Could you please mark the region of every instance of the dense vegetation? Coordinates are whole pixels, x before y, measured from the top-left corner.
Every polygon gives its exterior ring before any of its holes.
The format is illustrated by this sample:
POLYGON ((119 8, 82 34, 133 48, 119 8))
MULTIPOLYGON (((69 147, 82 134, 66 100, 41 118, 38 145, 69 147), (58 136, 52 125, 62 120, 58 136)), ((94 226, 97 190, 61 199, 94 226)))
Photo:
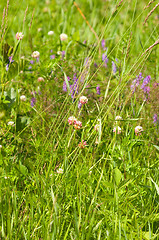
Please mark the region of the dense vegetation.
POLYGON ((74 239, 84 240, 123 239, 131 240, 138 239, 159 239, 159 116, 159 18, 158 11, 159 7, 157 1, 124 0, 120 1, 92 0, 69 1, 63 0, 0 1, 1 19, 0 73, 1 82, 0 89, 0 239, 39 239, 55 239, 59 240, 74 239))

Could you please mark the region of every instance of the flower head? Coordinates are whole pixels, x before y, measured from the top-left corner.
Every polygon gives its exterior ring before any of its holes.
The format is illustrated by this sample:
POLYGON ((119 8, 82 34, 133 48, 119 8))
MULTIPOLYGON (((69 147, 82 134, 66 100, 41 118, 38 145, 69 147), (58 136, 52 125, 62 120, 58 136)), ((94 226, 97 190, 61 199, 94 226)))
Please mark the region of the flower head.
POLYGON ((81 96, 80 99, 80 103, 82 104, 86 104, 88 102, 88 98, 84 96, 81 96))
POLYGON ((58 168, 60 169, 57 169, 57 173, 59 174, 63 174, 64 170, 62 168, 58 168))
POLYGON ((21 101, 26 101, 26 96, 25 95, 21 95, 20 98, 21 101))
POLYGON ((121 129, 118 125, 117 127, 114 127, 113 132, 118 133, 116 134, 121 134, 121 129))
POLYGON ((153 123, 156 123, 158 119, 158 118, 157 114, 154 114, 153 119, 153 123))
POLYGON ((100 93, 100 88, 99 84, 96 88, 96 92, 99 96, 101 92, 100 93))
POLYGON ((140 126, 136 126, 135 129, 135 134, 137 135, 141 135, 141 133, 143 130, 144 129, 140 126))
POLYGON ((10 121, 6 124, 9 126, 14 126, 15 125, 13 121, 10 121))
POLYGON ((82 140, 83 141, 78 144, 79 148, 84 149, 87 144, 86 141, 82 140))
POLYGON ((117 116, 116 115, 115 120, 122 120, 122 117, 121 116, 117 116))
POLYGON ((98 132, 99 130, 99 124, 97 124, 94 126, 94 130, 98 132))
POLYGON ((68 38, 67 34, 63 33, 61 34, 60 35, 60 40, 63 41, 67 40, 68 38))
POLYGON ((54 31, 49 31, 48 34, 50 36, 54 34, 54 31))
POLYGON ((73 116, 72 116, 68 118, 68 121, 69 125, 72 125, 76 123, 77 119, 73 116))
POLYGON ((35 58, 39 58, 40 54, 38 51, 35 51, 32 53, 32 57, 35 58))
POLYGON ((80 129, 82 126, 82 122, 80 121, 75 121, 74 126, 75 129, 80 129))
POLYGON ((24 36, 22 33, 23 32, 17 32, 16 35, 16 39, 18 40, 22 40, 24 36))

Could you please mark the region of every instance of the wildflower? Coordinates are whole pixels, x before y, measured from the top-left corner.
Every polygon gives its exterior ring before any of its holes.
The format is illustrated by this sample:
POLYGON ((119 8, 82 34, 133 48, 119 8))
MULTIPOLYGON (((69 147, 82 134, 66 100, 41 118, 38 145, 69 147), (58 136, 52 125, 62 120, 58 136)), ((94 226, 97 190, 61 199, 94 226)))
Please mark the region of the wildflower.
POLYGON ((116 115, 115 120, 122 120, 122 117, 121 116, 117 116, 116 115))
POLYGON ((14 56, 10 56, 9 58, 9 62, 6 66, 6 71, 10 70, 9 69, 9 65, 14 62, 13 57, 14 56))
POLYGON ((80 103, 82 104, 86 104, 88 102, 88 98, 84 96, 81 96, 80 99, 80 103))
POLYGON ((135 134, 137 135, 141 135, 141 133, 143 130, 144 129, 140 126, 136 126, 138 127, 135 127, 135 134))
POLYGON ((106 53, 103 53, 102 56, 102 61, 106 63, 107 64, 108 63, 108 59, 106 53))
POLYGON ((142 85, 141 86, 142 91, 143 90, 145 94, 149 94, 150 90, 150 88, 151 87, 147 86, 150 81, 151 77, 149 74, 148 77, 147 75, 143 81, 142 85))
POLYGON ((44 78, 42 77, 38 77, 37 81, 40 82, 42 82, 43 81, 44 83, 44 78))
POLYGON ((39 58, 40 54, 38 51, 35 51, 32 53, 32 57, 35 58, 39 58))
POLYGON ((57 173, 59 174, 63 174, 64 170, 62 168, 58 168, 60 169, 57 169, 57 173))
POLYGON ((114 127, 113 132, 118 133, 116 134, 121 134, 121 129, 118 125, 118 127, 114 127))
POLYGON ((6 124, 9 126, 14 126, 15 125, 13 121, 10 121, 6 124))
POLYGON ((17 32, 16 35, 16 39, 18 40, 22 40, 24 36, 22 33, 23 32, 17 32))
POLYGON ((82 140, 83 141, 78 144, 79 148, 84 149, 87 144, 86 141, 82 140))
POLYGON ((158 118, 157 114, 154 114, 153 119, 153 123, 156 123, 158 119, 158 118))
POLYGON ((0 149, 2 149, 2 145, 0 145, 0 149))
POLYGON ((114 74, 115 74, 117 70, 116 63, 115 65, 114 61, 112 61, 112 70, 114 74))
POLYGON ((73 116, 72 116, 68 118, 68 121, 69 125, 72 125, 76 123, 77 119, 73 116))
POLYGON ((96 131, 99 131, 99 124, 96 124, 94 127, 95 132, 96 131))
POLYGON ((101 45, 104 51, 106 49, 105 46, 105 40, 103 39, 102 38, 101 45))
POLYGON ((50 36, 54 34, 54 31, 49 31, 48 34, 50 36))
POLYGON ((136 90, 136 89, 139 85, 141 80, 143 79, 142 75, 141 71, 138 76, 137 75, 135 80, 133 80, 131 87, 132 92, 133 90, 133 94, 136 90))
POLYGON ((55 55, 53 54, 54 55, 50 55, 50 59, 53 60, 51 59, 55 59, 55 55))
POLYGON ((26 96, 25 95, 21 95, 20 98, 21 101, 26 101, 26 96))
POLYGON ((36 98, 34 96, 31 100, 31 107, 33 107, 34 106, 36 102, 36 98))
POLYGON ((63 33, 61 34, 60 35, 60 40, 63 41, 67 40, 68 38, 67 34, 63 33))
POLYGON ((101 92, 100 93, 100 88, 99 84, 96 88, 96 92, 99 96, 101 92))
POLYGON ((75 129, 80 129, 82 126, 82 122, 80 121, 75 121, 74 126, 75 129))
POLYGON ((34 61, 32 60, 31 59, 30 64, 34 64, 34 61))
POLYGON ((42 31, 42 28, 38 28, 38 32, 42 31))

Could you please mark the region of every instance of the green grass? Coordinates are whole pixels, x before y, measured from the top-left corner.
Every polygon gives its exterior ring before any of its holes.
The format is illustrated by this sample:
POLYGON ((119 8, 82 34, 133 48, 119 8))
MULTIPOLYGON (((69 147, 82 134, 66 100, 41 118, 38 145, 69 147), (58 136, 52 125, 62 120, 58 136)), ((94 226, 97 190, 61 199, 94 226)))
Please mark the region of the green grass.
MULTIPOLYGON (((68 239, 91 240, 118 239, 132 240, 137 239, 142 240, 159 239, 159 136, 159 99, 158 95, 159 85, 159 57, 158 44, 146 52, 146 50, 159 39, 159 24, 158 7, 149 17, 146 24, 143 24, 147 15, 155 5, 155 0, 147 9, 148 2, 136 0, 128 1, 97 1, 85 0, 77 1, 78 7, 71 1, 40 1, 30 0, 26 1, 10 0, 7 17, 1 21, 0 70, 1 85, 0 90, 0 238, 9 240, 35 239, 40 240, 51 239, 64 240, 68 239), (73 126, 68 124, 69 116, 74 116, 82 122, 82 128, 76 130, 73 126), (151 75, 149 95, 141 88, 144 77, 151 75), (143 78, 134 93, 131 89, 131 85, 141 71, 143 78), (74 100, 71 96, 71 86, 77 78, 78 91, 75 91, 74 100), (88 103, 78 108, 79 100, 84 94, 88 99, 88 103), (40 59, 37 61, 31 57, 33 51, 40 51, 40 59), (59 37, 62 32, 68 34, 68 40, 61 42, 59 37), (142 126, 143 133, 135 135, 135 126, 142 126), (23 32, 24 38, 18 41, 15 37, 17 32, 23 32), (14 62, 9 64, 9 71, 5 70, 9 61, 8 56, 13 56, 14 62), (102 54, 107 54, 108 61, 106 64, 102 61, 102 54), (88 144, 83 148, 78 147, 82 139, 88 144), (113 132, 114 127, 121 127, 121 134, 113 132), (63 59, 57 51, 66 51, 63 59), (116 64, 117 71, 113 72, 112 61, 116 64), (158 116, 157 122, 153 122, 154 113, 158 116), (21 95, 26 95, 26 102, 20 99, 21 95), (105 39, 105 50, 100 44, 105 39), (95 90, 100 85, 100 96, 95 90), (15 126, 9 126, 8 121, 13 121, 15 126), (54 31, 54 35, 48 36, 48 31, 54 31), (62 89, 65 80, 67 92, 62 89), (116 121, 115 116, 122 116, 121 120, 116 121), (43 77, 44 81, 38 82, 38 77, 43 77), (55 55, 55 59, 50 59, 50 55, 55 55), (34 98, 34 107, 30 105, 34 98), (98 130, 93 129, 98 123, 98 130), (82 12, 86 19, 82 18, 82 12), (29 63, 34 60, 34 64, 29 63)), ((2 1, 0 7, 2 14, 4 7, 6 14, 7 3, 2 1)))

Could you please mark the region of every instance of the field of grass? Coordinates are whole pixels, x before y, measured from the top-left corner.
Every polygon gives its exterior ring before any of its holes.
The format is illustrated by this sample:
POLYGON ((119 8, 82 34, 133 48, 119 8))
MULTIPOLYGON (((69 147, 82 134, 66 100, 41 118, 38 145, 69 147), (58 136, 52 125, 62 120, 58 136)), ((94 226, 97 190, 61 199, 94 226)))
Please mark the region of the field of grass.
POLYGON ((159 239, 159 47, 159 5, 157 1, 125 0, 118 1, 104 0, 26 0, 2 0, 0 4, 1 20, 0 35, 1 39, 0 50, 0 199, 0 239, 11 240, 77 240, 152 240, 159 239))

